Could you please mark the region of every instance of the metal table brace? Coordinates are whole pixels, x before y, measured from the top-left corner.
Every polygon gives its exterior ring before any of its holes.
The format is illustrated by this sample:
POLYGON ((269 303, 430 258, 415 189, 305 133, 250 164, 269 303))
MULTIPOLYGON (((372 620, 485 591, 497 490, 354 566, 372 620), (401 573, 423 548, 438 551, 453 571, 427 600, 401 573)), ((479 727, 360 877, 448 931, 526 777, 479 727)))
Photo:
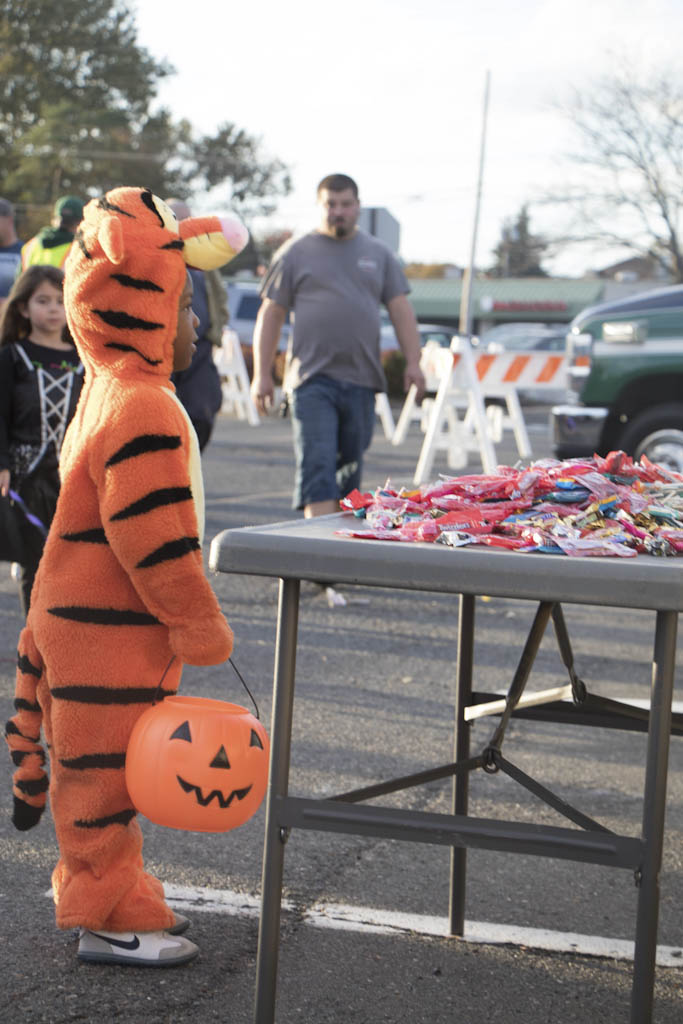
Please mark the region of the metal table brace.
POLYGON ((450 931, 455 937, 464 933, 467 847, 558 857, 632 869, 639 886, 630 1024, 648 1024, 652 1014, 661 863, 670 729, 683 736, 683 715, 671 716, 678 614, 674 611, 656 611, 650 712, 588 694, 573 668, 573 656, 560 604, 541 601, 506 698, 500 722, 481 755, 470 757, 470 721, 483 713, 500 713, 502 702, 472 691, 475 595, 461 594, 459 600, 454 763, 321 800, 288 797, 300 582, 293 578, 280 578, 274 676, 274 695, 271 743, 271 781, 267 799, 255 1011, 255 1024, 271 1024, 275 1018, 275 997, 285 845, 292 827, 342 832, 451 846, 450 931), (500 749, 511 715, 522 717, 649 731, 641 839, 617 835, 569 805, 503 758, 500 749), (468 817, 469 771, 480 767, 492 773, 501 770, 579 826, 581 830, 468 817), (358 807, 356 802, 453 775, 452 816, 372 806, 358 807), (575 704, 569 710, 556 689, 527 697, 524 689, 548 621, 552 617, 560 652, 571 682, 561 693, 571 693, 575 704))

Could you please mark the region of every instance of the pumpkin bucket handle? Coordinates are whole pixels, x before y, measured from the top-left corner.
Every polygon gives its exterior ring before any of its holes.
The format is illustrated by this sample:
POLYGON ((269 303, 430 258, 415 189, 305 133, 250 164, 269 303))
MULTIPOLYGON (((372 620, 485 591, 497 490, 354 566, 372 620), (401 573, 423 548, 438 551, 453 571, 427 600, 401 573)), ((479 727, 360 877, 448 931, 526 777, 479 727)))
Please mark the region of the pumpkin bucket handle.
MULTIPOLYGON (((254 706, 256 719, 260 721, 260 712, 256 701, 239 670, 230 656, 229 661, 231 665, 238 677, 254 706)), ((156 704, 159 698, 163 682, 175 659, 175 655, 173 655, 170 660, 163 673, 156 689, 152 703, 156 704)))
POLYGON ((253 704, 255 709, 255 718, 260 721, 260 712, 256 701, 240 672, 230 656, 229 661, 234 670, 253 704))
MULTIPOLYGON (((159 699, 160 694, 163 682, 175 659, 175 655, 172 656, 168 664, 164 670, 157 686, 153 699, 152 704, 156 705, 159 699)), ((163 696, 161 699, 163 700, 163 696)))

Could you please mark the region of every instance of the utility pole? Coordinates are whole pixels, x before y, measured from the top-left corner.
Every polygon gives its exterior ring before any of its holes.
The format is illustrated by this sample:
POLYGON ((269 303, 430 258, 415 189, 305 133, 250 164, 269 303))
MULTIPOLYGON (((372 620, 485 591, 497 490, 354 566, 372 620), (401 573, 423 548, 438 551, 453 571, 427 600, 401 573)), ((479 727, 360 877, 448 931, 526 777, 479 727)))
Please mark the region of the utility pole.
POLYGON ((490 71, 486 70, 482 125, 478 179, 474 220, 469 263, 463 276, 459 323, 459 335, 470 336, 472 319, 471 312, 471 300, 472 286, 475 264, 475 257, 482 189, 488 109, 490 82, 490 71))

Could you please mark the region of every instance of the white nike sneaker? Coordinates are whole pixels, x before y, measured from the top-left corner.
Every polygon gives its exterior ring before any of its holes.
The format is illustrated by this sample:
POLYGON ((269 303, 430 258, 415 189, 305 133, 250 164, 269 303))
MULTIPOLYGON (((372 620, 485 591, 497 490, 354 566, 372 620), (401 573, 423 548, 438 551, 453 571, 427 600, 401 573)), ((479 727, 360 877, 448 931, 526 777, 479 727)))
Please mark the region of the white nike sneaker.
POLYGON ((199 948, 192 942, 184 937, 173 935, 166 931, 146 932, 129 932, 117 933, 105 931, 99 932, 81 928, 77 957, 86 962, 159 967, 169 967, 185 963, 195 958, 199 952, 199 948))

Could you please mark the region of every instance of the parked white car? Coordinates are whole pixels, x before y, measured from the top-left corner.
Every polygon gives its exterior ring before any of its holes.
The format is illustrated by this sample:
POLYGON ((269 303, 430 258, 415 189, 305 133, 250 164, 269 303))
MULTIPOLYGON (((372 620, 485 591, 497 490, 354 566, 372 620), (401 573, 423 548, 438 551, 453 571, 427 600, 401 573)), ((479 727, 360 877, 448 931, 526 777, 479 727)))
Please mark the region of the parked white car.
MULTIPOLYGON (((435 341, 442 347, 449 348, 453 336, 458 332, 455 328, 442 324, 418 323, 418 331, 422 348, 429 341, 435 341)), ((397 338, 389 317, 386 311, 382 310, 380 325, 380 348, 383 353, 399 349, 397 338)))
MULTIPOLYGON (((247 346, 251 346, 256 318, 261 304, 260 292, 260 283, 251 281, 236 280, 227 282, 229 317, 229 327, 237 333, 241 343, 247 346)), ((286 323, 283 327, 278 348, 282 350, 286 350, 291 330, 290 324, 286 323)))
POLYGON ((556 352, 565 350, 568 326, 561 324, 552 325, 537 323, 523 323, 519 322, 499 325, 484 332, 479 341, 479 349, 487 352, 544 350, 556 352))

